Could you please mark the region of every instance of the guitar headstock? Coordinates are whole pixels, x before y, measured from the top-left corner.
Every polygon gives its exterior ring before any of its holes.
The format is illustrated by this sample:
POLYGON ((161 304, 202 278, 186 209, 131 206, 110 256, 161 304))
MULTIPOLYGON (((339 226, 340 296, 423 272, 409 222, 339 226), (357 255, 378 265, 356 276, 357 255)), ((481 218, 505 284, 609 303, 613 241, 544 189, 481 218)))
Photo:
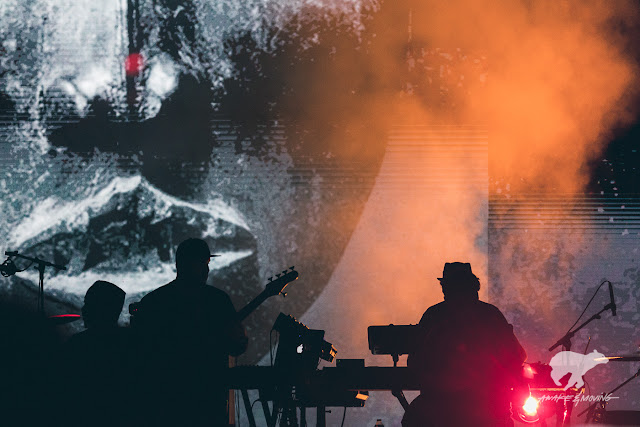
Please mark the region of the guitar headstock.
POLYGON ((287 270, 283 270, 282 273, 276 274, 276 278, 270 277, 268 282, 265 288, 264 293, 268 296, 274 296, 280 294, 287 295, 283 292, 287 285, 293 281, 298 279, 299 273, 295 271, 293 266, 287 270))

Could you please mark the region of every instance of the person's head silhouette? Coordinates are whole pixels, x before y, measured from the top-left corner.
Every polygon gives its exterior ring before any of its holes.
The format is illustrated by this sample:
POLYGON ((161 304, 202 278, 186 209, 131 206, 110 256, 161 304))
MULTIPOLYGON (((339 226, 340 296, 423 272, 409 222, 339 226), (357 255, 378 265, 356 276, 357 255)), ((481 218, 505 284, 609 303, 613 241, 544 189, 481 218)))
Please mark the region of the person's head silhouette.
POLYGON ((86 292, 82 311, 83 319, 87 328, 91 328, 116 327, 125 299, 126 293, 120 288, 112 283, 104 281, 96 281, 86 292))
POLYGON ((208 264, 211 257, 218 256, 210 253, 210 249, 205 240, 194 238, 189 238, 179 244, 176 251, 176 268, 178 278, 183 279, 188 283, 205 283, 209 272, 208 264))
POLYGON ((455 262, 445 264, 443 272, 443 277, 438 278, 442 286, 442 290, 445 297, 449 296, 468 295, 476 295, 480 288, 479 279, 473 274, 470 263, 455 262))

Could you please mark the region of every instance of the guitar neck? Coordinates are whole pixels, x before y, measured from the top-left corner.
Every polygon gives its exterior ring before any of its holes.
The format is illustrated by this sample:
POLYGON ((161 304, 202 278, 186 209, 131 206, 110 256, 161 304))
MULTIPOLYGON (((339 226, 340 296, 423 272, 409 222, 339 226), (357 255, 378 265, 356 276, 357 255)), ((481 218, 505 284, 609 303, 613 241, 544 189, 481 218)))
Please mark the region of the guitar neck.
POLYGON ((285 269, 282 274, 277 274, 277 279, 273 281, 271 277, 264 290, 237 313, 237 319, 241 322, 269 297, 280 294, 287 295, 283 292, 287 285, 298 278, 298 272, 294 270, 294 267, 290 267, 290 271, 288 273, 285 269))
POLYGON ((239 322, 243 321, 247 317, 260 305, 271 295, 264 291, 256 297, 244 307, 239 311, 237 313, 237 318, 239 322))

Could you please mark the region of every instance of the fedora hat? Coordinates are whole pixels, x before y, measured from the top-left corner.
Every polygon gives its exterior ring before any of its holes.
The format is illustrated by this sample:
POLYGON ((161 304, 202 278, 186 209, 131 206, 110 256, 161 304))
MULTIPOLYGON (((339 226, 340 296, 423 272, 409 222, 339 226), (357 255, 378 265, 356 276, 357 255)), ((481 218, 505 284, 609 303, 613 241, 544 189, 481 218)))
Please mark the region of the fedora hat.
POLYGON ((439 281, 448 283, 455 282, 466 282, 472 280, 478 280, 477 276, 473 274, 470 263, 454 262, 450 263, 445 263, 443 271, 443 277, 438 278, 439 281))

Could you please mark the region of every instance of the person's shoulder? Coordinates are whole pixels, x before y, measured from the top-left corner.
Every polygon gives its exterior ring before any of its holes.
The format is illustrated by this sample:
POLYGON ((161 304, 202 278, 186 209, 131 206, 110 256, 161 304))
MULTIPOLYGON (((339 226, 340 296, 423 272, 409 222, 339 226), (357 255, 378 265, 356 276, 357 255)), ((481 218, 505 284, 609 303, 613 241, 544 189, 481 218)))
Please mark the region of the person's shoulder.
POLYGON ((431 306, 424 312, 420 321, 420 325, 424 323, 434 316, 436 316, 440 313, 446 308, 445 301, 441 302, 431 306))
POLYGON ((425 314, 428 313, 436 313, 446 309, 448 304, 444 301, 442 301, 429 307, 425 312, 425 314))
POLYGON ((493 316, 494 317, 498 320, 506 322, 506 319, 504 315, 499 308, 489 303, 482 301, 478 301, 479 305, 479 306, 482 310, 488 314, 493 316))
POLYGON ((228 293, 223 290, 213 286, 207 285, 203 287, 202 298, 204 303, 208 306, 213 307, 221 313, 224 313, 234 311, 235 313, 235 307, 228 293))
POLYGON ((221 289, 214 286, 207 285, 203 287, 203 293, 209 298, 214 298, 219 300, 221 299, 226 300, 230 300, 228 293, 221 289))
POLYGON ((173 281, 164 285, 148 293, 141 299, 141 303, 146 303, 153 302, 157 300, 165 298, 171 295, 175 292, 175 281, 173 281))
POLYGON ((502 314, 498 307, 489 303, 479 300, 478 301, 478 305, 483 309, 490 312, 498 313, 502 314))
POLYGON ((431 306, 428 310, 437 310, 441 309, 446 306, 446 302, 444 300, 440 302, 431 306))

